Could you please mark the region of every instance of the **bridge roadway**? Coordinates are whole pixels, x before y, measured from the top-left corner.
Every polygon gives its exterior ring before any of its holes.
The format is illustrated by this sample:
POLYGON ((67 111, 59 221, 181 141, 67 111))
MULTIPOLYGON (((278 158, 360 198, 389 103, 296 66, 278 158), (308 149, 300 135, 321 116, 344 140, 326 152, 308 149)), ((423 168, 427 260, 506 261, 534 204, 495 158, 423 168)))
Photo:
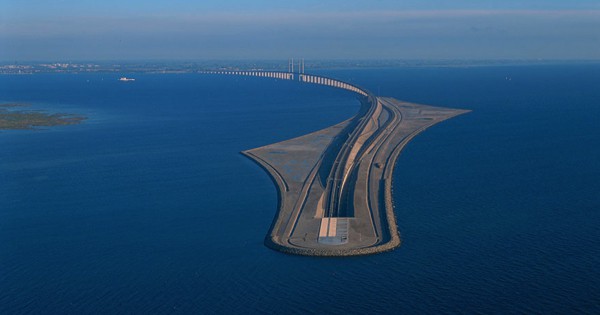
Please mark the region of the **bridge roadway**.
MULTIPOLYGON (((334 79, 304 74, 295 74, 299 82, 326 85, 358 93, 362 106, 357 115, 334 126, 293 139, 242 152, 269 173, 278 190, 279 209, 265 240, 267 246, 280 251, 294 254, 320 256, 342 256, 370 254, 393 249, 400 245, 391 193, 392 175, 396 160, 401 151, 410 140, 428 127, 469 111, 402 102, 392 98, 378 97, 354 85, 334 79)), ((274 73, 255 75, 278 79, 294 79, 294 73, 274 73)), ((219 74, 253 75, 233 72, 219 74)))

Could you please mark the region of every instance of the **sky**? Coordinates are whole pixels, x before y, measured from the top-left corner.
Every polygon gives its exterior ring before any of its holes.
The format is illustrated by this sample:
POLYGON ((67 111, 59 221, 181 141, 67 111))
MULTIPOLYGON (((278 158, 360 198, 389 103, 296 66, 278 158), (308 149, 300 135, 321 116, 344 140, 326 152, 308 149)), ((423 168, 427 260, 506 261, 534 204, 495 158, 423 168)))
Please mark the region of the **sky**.
POLYGON ((421 60, 452 59, 466 60, 511 59, 527 59, 600 60, 600 0, 506 0, 502 1, 464 0, 445 1, 439 0, 318 0, 294 1, 272 0, 239 1, 228 0, 210 1, 166 0, 0 0, 0 62, 36 61, 121 60, 194 60, 286 59, 292 57, 302 57, 310 59, 417 59, 421 60))

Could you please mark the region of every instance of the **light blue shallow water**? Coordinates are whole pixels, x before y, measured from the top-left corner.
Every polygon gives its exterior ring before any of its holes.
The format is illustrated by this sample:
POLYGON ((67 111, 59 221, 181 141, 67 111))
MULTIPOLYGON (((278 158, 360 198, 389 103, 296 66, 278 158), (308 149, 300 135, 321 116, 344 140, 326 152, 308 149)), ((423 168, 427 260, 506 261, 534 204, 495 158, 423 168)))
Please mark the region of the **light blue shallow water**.
POLYGON ((334 259, 288 256, 268 249, 261 244, 276 210, 276 190, 266 174, 238 151, 295 137, 340 122, 358 111, 358 101, 351 93, 285 81, 200 75, 137 75, 137 82, 121 83, 114 74, 0 76, 0 101, 31 102, 33 107, 89 115, 85 124, 32 131, 0 131, 0 313, 241 313, 245 312, 412 313, 539 313, 600 312, 600 193, 600 65, 538 66, 458 68, 405 68, 382 70, 336 70, 326 74, 356 83, 382 95, 433 105, 466 108, 474 111, 431 128, 410 143, 399 159, 394 179, 394 196, 403 245, 395 251, 374 256, 334 259))

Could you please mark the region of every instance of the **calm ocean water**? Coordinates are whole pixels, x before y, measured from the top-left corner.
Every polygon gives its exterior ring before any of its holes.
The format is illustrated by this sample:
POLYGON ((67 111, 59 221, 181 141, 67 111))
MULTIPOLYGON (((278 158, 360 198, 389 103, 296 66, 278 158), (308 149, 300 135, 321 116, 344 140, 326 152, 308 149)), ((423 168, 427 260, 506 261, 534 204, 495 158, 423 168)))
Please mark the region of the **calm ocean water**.
POLYGON ((457 68, 408 68, 327 71, 328 75, 351 81, 382 95, 425 104, 472 109, 470 113, 436 125, 414 139, 400 156, 394 178, 394 197, 403 246, 392 252, 372 256, 334 259, 290 256, 267 249, 262 243, 277 207, 276 190, 266 174, 238 151, 291 138, 332 125, 355 114, 359 101, 349 92, 270 79, 187 75, 134 75, 138 81, 124 83, 107 74, 0 76, 0 102, 28 102, 35 109, 84 114, 90 118, 81 125, 30 131, 0 131, 0 314, 312 313, 574 313, 600 313, 600 65, 554 65, 457 68))

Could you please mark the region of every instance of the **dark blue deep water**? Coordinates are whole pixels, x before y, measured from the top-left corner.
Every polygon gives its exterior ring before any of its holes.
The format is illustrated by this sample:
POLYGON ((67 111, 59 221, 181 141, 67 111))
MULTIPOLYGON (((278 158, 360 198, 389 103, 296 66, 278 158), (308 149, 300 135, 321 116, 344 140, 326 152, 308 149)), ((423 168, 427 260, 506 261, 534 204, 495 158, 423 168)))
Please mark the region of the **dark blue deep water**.
POLYGON ((136 75, 137 81, 124 84, 111 74, 0 76, 0 102, 29 102, 33 109, 75 113, 90 117, 81 125, 40 129, 34 131, 0 131, 0 314, 317 313, 547 313, 600 313, 600 88, 600 65, 550 65, 458 68, 408 68, 327 71, 328 75, 352 81, 382 95, 431 105, 466 108, 474 111, 435 126, 415 138, 400 156, 394 178, 394 196, 403 245, 395 251, 372 256, 334 259, 290 256, 267 249, 262 242, 277 208, 276 190, 265 172, 237 152, 308 133, 346 119, 358 111, 359 101, 349 92, 270 79, 166 74, 136 75))

